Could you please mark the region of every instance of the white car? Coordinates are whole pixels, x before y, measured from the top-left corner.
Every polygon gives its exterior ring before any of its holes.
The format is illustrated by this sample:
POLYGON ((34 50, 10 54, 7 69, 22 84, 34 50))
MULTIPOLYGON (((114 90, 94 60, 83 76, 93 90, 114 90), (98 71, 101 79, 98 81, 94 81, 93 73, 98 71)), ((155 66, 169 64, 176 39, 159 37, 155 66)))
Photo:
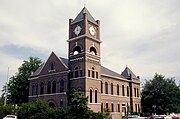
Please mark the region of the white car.
POLYGON ((7 116, 2 119, 17 119, 17 116, 13 115, 7 115, 7 116))

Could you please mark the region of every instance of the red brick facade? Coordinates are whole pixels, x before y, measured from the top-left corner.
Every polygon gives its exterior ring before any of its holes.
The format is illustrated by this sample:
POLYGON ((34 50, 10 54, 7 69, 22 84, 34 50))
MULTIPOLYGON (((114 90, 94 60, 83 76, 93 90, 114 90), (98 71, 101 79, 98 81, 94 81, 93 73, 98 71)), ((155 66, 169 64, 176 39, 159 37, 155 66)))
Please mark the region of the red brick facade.
POLYGON ((32 102, 38 99, 46 100, 51 106, 62 107, 67 106, 68 102, 68 92, 73 90, 78 91, 84 92, 85 96, 89 96, 88 105, 92 110, 97 112, 102 111, 106 108, 109 108, 114 119, 121 117, 130 112, 141 112, 140 81, 139 77, 135 76, 133 72, 127 67, 122 74, 117 73, 101 65, 100 44, 101 44, 100 37, 100 21, 94 19, 85 7, 74 20, 72 19, 69 20, 69 38, 68 43, 69 48, 68 59, 58 57, 52 52, 47 61, 41 66, 39 68, 29 79, 30 83, 29 94, 29 101, 32 102))

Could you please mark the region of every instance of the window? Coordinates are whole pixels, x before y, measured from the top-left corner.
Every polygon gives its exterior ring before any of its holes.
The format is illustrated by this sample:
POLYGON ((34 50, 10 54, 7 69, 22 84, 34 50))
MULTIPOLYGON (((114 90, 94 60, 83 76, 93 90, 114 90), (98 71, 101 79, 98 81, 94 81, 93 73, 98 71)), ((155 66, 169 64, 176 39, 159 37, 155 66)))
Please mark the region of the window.
POLYGON ((137 87, 137 97, 139 97, 139 91, 137 87))
POLYGON ((54 63, 51 63, 50 68, 50 70, 54 70, 54 63))
POLYGON ((101 112, 103 112, 103 103, 101 103, 101 112))
POLYGON ((41 82, 40 89, 40 94, 44 94, 44 84, 45 83, 41 82))
POLYGON ((52 93, 56 93, 56 81, 53 81, 52 86, 52 93))
POLYGON ((95 103, 97 103, 97 90, 95 90, 95 103))
POLYGON ((51 82, 49 80, 47 88, 47 94, 50 94, 51 92, 51 82))
POLYGON ((90 77, 90 70, 88 70, 88 77, 90 77))
POLYGON ((105 82, 105 94, 108 94, 108 84, 109 83, 105 82))
POLYGON ((135 110, 137 113, 137 104, 135 104, 135 110))
POLYGON ((64 80, 61 80, 60 83, 60 93, 64 92, 64 80))
POLYGON ((83 73, 81 69, 80 71, 80 77, 84 76, 83 75, 83 73))
POLYGON ((90 48, 90 52, 92 55, 96 55, 97 53, 95 48, 93 47, 90 48))
POLYGON ((90 103, 92 103, 92 90, 90 88, 90 103))
POLYGON ((98 72, 96 72, 96 77, 98 80, 98 72))
POLYGON ((103 93, 103 84, 101 80, 101 93, 103 93))
POLYGON ((32 97, 34 94, 34 84, 32 87, 32 97))
POLYGON ((38 84, 36 84, 36 95, 38 95, 38 84))
POLYGON ((114 112, 114 105, 115 104, 111 103, 111 111, 114 112))
POLYGON ((93 67, 92 70, 92 78, 95 78, 95 72, 93 67))
POLYGON ((108 107, 108 103, 106 103, 106 110, 108 107))
POLYGON ((73 55, 77 55, 77 54, 81 53, 81 48, 78 46, 76 46, 73 51, 73 55))
POLYGON ((134 88, 134 95, 136 98, 136 88, 134 88))
POLYGON ((129 96, 129 87, 127 85, 127 96, 129 96))
POLYGON ((75 70, 75 78, 79 77, 78 76, 78 67, 76 67, 75 70))
POLYGON ((111 95, 113 95, 113 83, 111 83, 111 95))
POLYGON ((61 100, 60 102, 60 106, 62 109, 63 105, 63 100, 61 100))
POLYGON ((70 78, 73 78, 73 72, 71 70, 70 74, 70 78))
POLYGON ((122 85, 122 96, 125 96, 124 89, 124 85, 122 85))
POLYGON ((119 84, 117 84, 117 95, 119 95, 119 84))
POLYGON ((118 112, 120 112, 120 104, 118 104, 118 112))

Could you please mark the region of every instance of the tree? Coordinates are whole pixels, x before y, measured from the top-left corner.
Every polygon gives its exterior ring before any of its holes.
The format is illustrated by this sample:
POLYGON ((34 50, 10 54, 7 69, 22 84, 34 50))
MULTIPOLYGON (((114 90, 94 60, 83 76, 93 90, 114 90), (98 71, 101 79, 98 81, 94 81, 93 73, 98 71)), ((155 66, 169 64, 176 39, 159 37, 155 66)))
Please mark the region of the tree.
POLYGON ((82 93, 78 92, 74 92, 71 96, 71 97, 68 109, 69 112, 68 112, 71 116, 72 119, 88 119, 90 118, 91 114, 92 111, 88 108, 87 104, 88 100, 88 97, 85 97, 82 93))
POLYGON ((39 58, 35 57, 29 57, 29 60, 27 61, 25 60, 22 65, 18 68, 18 72, 13 76, 10 79, 8 85, 8 97, 7 95, 9 102, 16 104, 19 104, 28 102, 29 86, 29 84, 28 79, 32 72, 35 72, 37 69, 42 63, 42 62, 39 58))
POLYGON ((161 75, 160 75, 156 73, 153 79, 148 81, 147 80, 144 86, 143 85, 142 94, 142 111, 148 113, 146 112, 152 113, 156 112, 158 114, 162 114, 174 112, 179 112, 180 110, 180 89, 176 84, 174 80, 175 79, 169 78, 165 78, 165 76, 161 75))

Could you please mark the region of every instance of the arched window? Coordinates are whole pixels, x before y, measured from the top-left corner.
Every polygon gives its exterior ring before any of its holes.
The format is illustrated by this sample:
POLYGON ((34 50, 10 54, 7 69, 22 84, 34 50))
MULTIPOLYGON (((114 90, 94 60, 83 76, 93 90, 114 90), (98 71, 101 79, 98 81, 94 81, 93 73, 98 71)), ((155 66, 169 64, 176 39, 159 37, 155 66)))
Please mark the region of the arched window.
POLYGON ((50 66, 50 70, 54 70, 54 62, 52 62, 50 66))
POLYGON ((101 80, 101 93, 103 93, 103 84, 101 80))
POLYGON ((63 106, 63 100, 61 98, 60 105, 61 109, 63 106))
POLYGON ((90 103, 92 103, 92 90, 90 88, 90 103))
POLYGON ((98 72, 96 72, 96 77, 98 80, 98 72))
POLYGON ((52 93, 56 93, 56 81, 53 81, 52 86, 53 86, 52 89, 52 93))
POLYGON ((56 107, 54 103, 53 102, 49 102, 49 106, 52 107, 56 107))
POLYGON ((75 69, 75 78, 79 77, 78 76, 78 72, 79 68, 77 66, 75 69))
POLYGON ((81 53, 81 48, 78 46, 76 46, 73 51, 73 55, 77 55, 77 54, 81 53))
POLYGON ((92 78, 95 78, 95 74, 94 67, 92 67, 92 78))
POLYGON ((124 85, 122 85, 122 96, 125 96, 124 87, 124 85))
POLYGON ((64 92, 64 80, 61 80, 60 83, 60 93, 64 92))
POLYGON ((108 94, 108 84, 109 83, 105 82, 105 94, 108 94))
POLYGON ((90 48, 90 52, 92 55, 96 55, 97 53, 95 48, 93 47, 90 48))
POLYGON ((36 95, 38 95, 38 84, 36 84, 36 95))
POLYGON ((119 95, 119 84, 117 84, 117 95, 119 95))
POLYGON ((113 83, 111 83, 111 93, 113 96, 113 83))
POLYGON ((127 96, 129 96, 129 87, 127 85, 127 96))
POLYGON ((82 89, 80 88, 79 87, 77 91, 79 92, 82 92, 82 89))
POLYGON ((95 103, 97 103, 97 90, 95 90, 95 103))
POLYGON ((51 82, 49 80, 47 87, 47 94, 50 94, 51 92, 51 82))
POLYGON ((32 86, 32 97, 34 94, 34 90, 35 92, 34 88, 35 88, 33 84, 32 86))
POLYGON ((139 97, 139 89, 137 87, 137 97, 139 97))
POLYGON ((43 94, 44 92, 44 84, 45 83, 41 82, 40 87, 40 94, 43 94))
POLYGON ((134 97, 136 97, 136 88, 134 88, 134 97))

